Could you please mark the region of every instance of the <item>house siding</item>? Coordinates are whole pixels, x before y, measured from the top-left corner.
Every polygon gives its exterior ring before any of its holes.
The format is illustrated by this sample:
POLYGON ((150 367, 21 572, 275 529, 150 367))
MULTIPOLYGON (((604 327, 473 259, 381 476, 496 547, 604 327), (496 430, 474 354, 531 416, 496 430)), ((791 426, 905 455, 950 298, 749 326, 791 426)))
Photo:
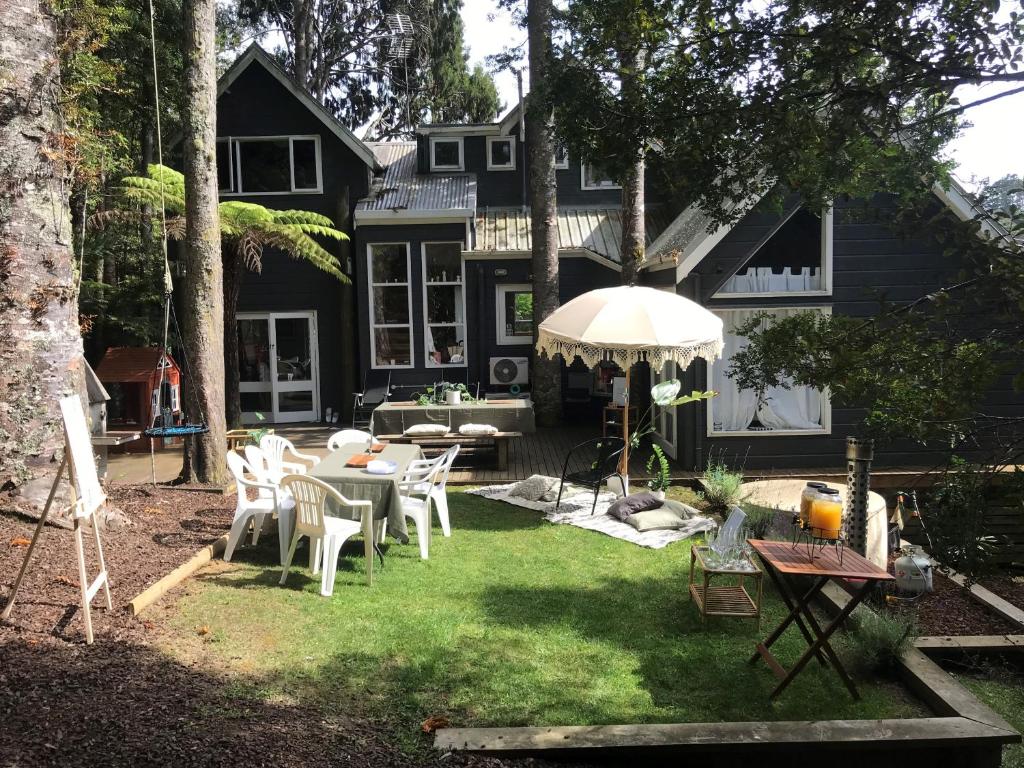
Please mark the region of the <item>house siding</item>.
MULTIPOLYGON (((958 269, 957 261, 944 254, 942 246, 927 237, 898 232, 892 225, 892 198, 879 195, 866 210, 857 202, 842 202, 835 205, 832 296, 816 297, 729 300, 708 298, 714 291, 706 287, 709 281, 716 287, 729 276, 726 265, 742 264, 741 244, 748 249, 772 229, 771 217, 760 211, 751 212, 708 256, 702 270, 696 270, 676 288, 680 294, 702 298, 707 308, 830 306, 833 313, 865 318, 878 313, 880 296, 895 303, 908 302, 955 282, 958 269)), ((832 405, 830 435, 707 437, 707 404, 703 402, 680 418, 680 454, 689 468, 699 469, 711 458, 723 457, 728 463, 752 469, 787 469, 843 466, 847 435, 861 435, 865 410, 832 405)), ((943 460, 944 452, 926 450, 911 441, 876 446, 875 466, 888 468, 929 466, 943 460)), ((1024 413, 1024 400, 1013 391, 1009 379, 1001 379, 988 397, 992 411, 1007 414, 1024 413)), ((698 361, 686 374, 685 387, 707 388, 706 364, 698 361)))
MULTIPOLYGON (((240 136, 315 135, 320 137, 323 193, 319 194, 255 195, 224 195, 221 200, 236 200, 257 203, 273 209, 297 209, 313 211, 331 218, 339 228, 351 235, 351 216, 356 201, 368 193, 370 169, 330 129, 257 61, 243 71, 218 100, 217 137, 240 136)), ((354 342, 351 338, 353 290, 305 262, 296 261, 273 249, 268 249, 263 255, 261 272, 244 272, 238 307, 239 312, 315 311, 317 315, 321 409, 350 409, 355 378, 348 373, 355 370, 354 342)), ((326 244, 339 258, 345 271, 350 271, 350 243, 326 244)))

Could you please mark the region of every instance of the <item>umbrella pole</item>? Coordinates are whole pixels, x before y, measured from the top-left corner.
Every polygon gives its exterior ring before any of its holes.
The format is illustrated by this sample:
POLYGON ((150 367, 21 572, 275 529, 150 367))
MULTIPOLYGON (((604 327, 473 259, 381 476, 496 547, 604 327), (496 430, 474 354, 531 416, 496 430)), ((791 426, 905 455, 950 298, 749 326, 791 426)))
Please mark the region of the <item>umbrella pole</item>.
MULTIPOLYGON (((625 369, 625 392, 623 418, 623 437, 625 441, 625 445, 621 459, 620 472, 624 477, 628 477, 628 468, 630 444, 629 431, 630 388, 630 379, 631 365, 625 369)), ((628 494, 628 487, 626 491, 628 494)))

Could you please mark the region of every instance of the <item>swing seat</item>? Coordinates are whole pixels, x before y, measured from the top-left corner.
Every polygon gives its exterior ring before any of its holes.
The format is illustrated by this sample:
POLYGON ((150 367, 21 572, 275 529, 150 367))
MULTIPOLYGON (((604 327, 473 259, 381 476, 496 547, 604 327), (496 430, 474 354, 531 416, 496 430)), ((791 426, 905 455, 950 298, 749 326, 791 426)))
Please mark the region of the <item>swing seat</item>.
POLYGON ((143 434, 148 437, 160 438, 171 437, 178 437, 208 433, 209 427, 205 424, 178 424, 180 425, 158 426, 145 429, 143 434))

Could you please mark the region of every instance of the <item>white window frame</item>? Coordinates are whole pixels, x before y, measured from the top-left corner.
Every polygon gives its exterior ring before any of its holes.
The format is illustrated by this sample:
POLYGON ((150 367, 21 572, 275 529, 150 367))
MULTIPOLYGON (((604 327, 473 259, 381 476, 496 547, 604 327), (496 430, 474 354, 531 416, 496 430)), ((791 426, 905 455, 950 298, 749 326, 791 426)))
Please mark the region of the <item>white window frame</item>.
POLYGON ((221 197, 253 196, 274 196, 304 194, 323 194, 323 171, 320 135, 308 135, 239 136, 221 137, 229 141, 230 153, 229 165, 238 189, 234 192, 218 191, 221 197), (253 143, 263 141, 279 141, 288 139, 289 159, 289 175, 290 191, 258 192, 245 192, 242 182, 242 164, 239 144, 248 142, 253 143), (293 145, 296 140, 310 140, 314 141, 317 186, 313 188, 295 188, 295 182, 293 145))
MULTIPOLYGON (((235 154, 233 137, 229 136, 225 137, 218 137, 214 146, 218 146, 224 142, 227 146, 228 169, 231 184, 237 183, 238 179, 235 166, 235 154)), ((231 195, 237 193, 230 189, 221 189, 219 186, 219 173, 218 176, 218 195, 231 195)))
POLYGON ((459 137, 441 136, 430 136, 429 142, 430 162, 430 167, 431 171, 464 171, 465 167, 464 150, 464 138, 460 136, 459 137), (457 143, 459 160, 457 165, 439 165, 435 163, 435 146, 439 143, 451 143, 453 142, 457 143))
POLYGON ((516 146, 515 137, 511 136, 486 136, 486 158, 488 171, 511 171, 516 169, 516 146), (505 142, 509 144, 510 148, 510 163, 506 165, 497 165, 492 163, 492 145, 499 142, 505 142))
POLYGON ((581 175, 580 179, 581 183, 581 190, 586 191, 613 190, 618 190, 622 189, 621 185, 613 182, 609 184, 597 185, 587 185, 586 180, 588 164, 582 162, 581 167, 581 175))
POLYGON ((556 170, 569 170, 569 155, 568 148, 562 145, 565 153, 565 158, 562 162, 558 162, 558 145, 556 142, 555 155, 555 164, 554 166, 556 170))
POLYGON ((505 297, 508 293, 533 292, 533 286, 529 284, 498 284, 495 291, 496 311, 496 344, 501 345, 515 345, 532 344, 533 339, 532 334, 528 336, 516 335, 507 335, 505 331, 505 297))
POLYGON ((427 293, 429 286, 448 286, 461 288, 463 326, 463 361, 459 363, 430 363, 425 345, 424 349, 425 353, 424 367, 429 369, 442 368, 466 368, 468 364, 468 345, 469 327, 466 306, 465 260, 460 253, 465 247, 463 241, 427 241, 421 242, 421 264, 423 289, 422 293, 423 323, 423 336, 424 345, 429 326, 458 328, 460 324, 455 322, 451 323, 429 323, 427 293), (427 282, 426 250, 428 245, 459 245, 460 255, 460 281, 451 280, 444 282, 427 282))
MULTIPOLYGON (((830 207, 821 211, 821 248, 819 270, 820 281, 823 287, 819 290, 801 291, 733 292, 717 291, 712 298, 751 298, 831 296, 833 291, 834 226, 834 209, 830 207)), ((778 228, 781 229, 801 208, 797 208, 778 228)))
MULTIPOLYGON (((715 431, 713 417, 714 397, 706 402, 706 436, 710 438, 755 437, 830 436, 832 432, 830 391, 826 388, 821 391, 822 426, 819 430, 763 430, 715 431)), ((771 312, 777 310, 812 310, 828 315, 832 315, 832 307, 827 305, 814 306, 730 307, 715 307, 711 310, 715 313, 739 310, 771 312)), ((706 363, 706 391, 712 391, 713 385, 713 363, 706 363)), ((730 365, 731 361, 727 360, 723 357, 714 363, 720 365, 730 365)))
POLYGON ((367 270, 369 325, 370 359, 371 368, 375 370, 388 369, 411 369, 416 367, 414 323, 414 317, 412 309, 411 270, 411 246, 409 242, 373 242, 367 244, 366 258, 367 270), (410 343, 410 361, 408 365, 397 364, 393 365, 377 364, 375 330, 379 328, 408 328, 410 343), (374 283, 373 278, 373 250, 374 246, 401 246, 405 248, 407 277, 406 283, 374 283), (406 288, 409 320, 407 324, 385 323, 375 323, 374 287, 402 287, 406 288))

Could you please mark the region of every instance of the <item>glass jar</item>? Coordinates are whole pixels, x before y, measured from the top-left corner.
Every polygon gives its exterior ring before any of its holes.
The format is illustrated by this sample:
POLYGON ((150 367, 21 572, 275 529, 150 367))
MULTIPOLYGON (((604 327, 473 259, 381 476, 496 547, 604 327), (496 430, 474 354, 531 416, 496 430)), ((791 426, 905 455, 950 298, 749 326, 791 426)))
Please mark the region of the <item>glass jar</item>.
POLYGON ((799 514, 800 523, 805 524, 809 521, 811 503, 819 491, 826 488, 827 484, 822 482, 810 481, 806 485, 802 492, 800 501, 799 514))
POLYGON ((812 536, 823 539, 835 540, 839 538, 842 524, 842 512, 843 506, 838 489, 826 487, 817 491, 815 497, 811 502, 809 513, 809 524, 812 536))

